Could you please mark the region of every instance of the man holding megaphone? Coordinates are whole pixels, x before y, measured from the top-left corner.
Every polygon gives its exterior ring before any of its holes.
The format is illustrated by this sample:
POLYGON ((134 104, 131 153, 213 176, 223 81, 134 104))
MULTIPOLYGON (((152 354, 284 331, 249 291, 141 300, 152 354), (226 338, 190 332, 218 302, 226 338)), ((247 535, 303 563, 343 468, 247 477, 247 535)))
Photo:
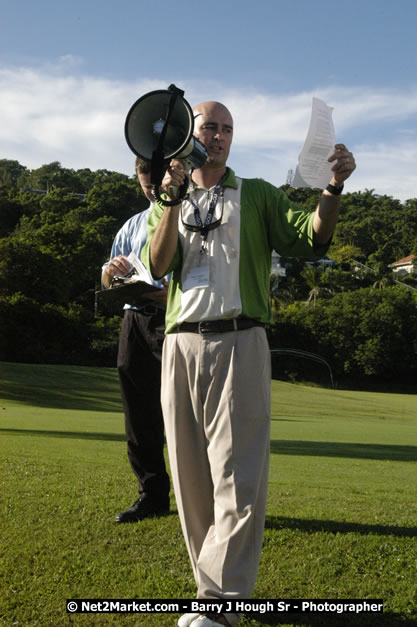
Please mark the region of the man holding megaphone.
MULTIPOLYGON (((251 598, 255 585, 263 537, 268 479, 270 419, 270 354, 264 326, 271 321, 269 282, 272 249, 285 256, 321 257, 326 253, 336 224, 343 184, 355 168, 354 158, 344 145, 338 144, 329 160, 333 165, 333 176, 313 213, 292 203, 281 190, 260 179, 241 179, 226 165, 233 138, 233 119, 227 108, 218 102, 204 102, 194 108, 194 135, 207 149, 207 160, 189 175, 182 159, 172 159, 162 179, 162 202, 155 202, 148 221, 149 236, 141 257, 156 280, 172 272, 167 304, 165 340, 162 361, 162 403, 170 463, 180 519, 196 582, 198 599, 230 599, 251 598), (188 190, 184 200, 177 200, 178 191, 188 182, 188 190)), ((234 613, 212 614, 186 614, 177 622, 180 627, 235 626, 240 618, 234 613)))

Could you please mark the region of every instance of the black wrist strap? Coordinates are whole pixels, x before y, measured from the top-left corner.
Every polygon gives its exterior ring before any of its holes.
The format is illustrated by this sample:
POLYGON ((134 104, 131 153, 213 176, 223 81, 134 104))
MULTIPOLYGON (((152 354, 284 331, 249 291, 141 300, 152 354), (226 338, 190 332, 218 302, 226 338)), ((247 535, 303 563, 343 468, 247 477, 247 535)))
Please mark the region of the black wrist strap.
POLYGON ((327 191, 336 196, 341 194, 344 188, 344 184, 343 184, 340 186, 336 186, 329 184, 326 188, 327 191))
POLYGON ((178 197, 172 200, 168 199, 163 199, 161 196, 157 185, 153 185, 152 191, 155 198, 158 202, 165 206, 174 206, 180 204, 185 198, 187 194, 188 188, 188 178, 185 178, 184 182, 179 188, 179 193, 178 197))

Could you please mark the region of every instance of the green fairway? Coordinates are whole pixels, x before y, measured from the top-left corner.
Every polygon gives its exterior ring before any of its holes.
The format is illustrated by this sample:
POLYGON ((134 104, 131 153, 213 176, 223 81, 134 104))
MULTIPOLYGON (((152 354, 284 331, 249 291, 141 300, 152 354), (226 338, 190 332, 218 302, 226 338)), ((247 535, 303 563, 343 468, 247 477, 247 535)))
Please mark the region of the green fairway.
MULTIPOLYGON (((116 514, 136 500, 136 484, 126 456, 123 419, 116 371, 112 369, 1 363, 0 367, 1 503, 1 569, 0 624, 8 626, 110 625, 175 626, 177 615, 66 614, 65 599, 159 599, 194 598, 195 586, 172 495, 170 516, 122 526, 113 522, 116 514)), ((271 465, 264 546, 254 598, 264 599, 384 599, 384 615, 343 617, 310 615, 251 615, 242 620, 243 626, 300 625, 417 625, 417 403, 414 395, 331 390, 272 381, 271 465)))

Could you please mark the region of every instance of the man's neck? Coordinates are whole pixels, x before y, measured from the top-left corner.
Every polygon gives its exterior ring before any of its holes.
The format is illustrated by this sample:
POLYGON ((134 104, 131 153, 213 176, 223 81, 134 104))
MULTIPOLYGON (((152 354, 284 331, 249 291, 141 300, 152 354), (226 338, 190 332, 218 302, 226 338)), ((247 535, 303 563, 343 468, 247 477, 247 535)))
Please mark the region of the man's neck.
POLYGON ((200 168, 193 171, 192 175, 192 179, 197 186, 209 189, 217 184, 221 180, 227 170, 225 166, 218 168, 208 168, 203 166, 203 168, 200 168))

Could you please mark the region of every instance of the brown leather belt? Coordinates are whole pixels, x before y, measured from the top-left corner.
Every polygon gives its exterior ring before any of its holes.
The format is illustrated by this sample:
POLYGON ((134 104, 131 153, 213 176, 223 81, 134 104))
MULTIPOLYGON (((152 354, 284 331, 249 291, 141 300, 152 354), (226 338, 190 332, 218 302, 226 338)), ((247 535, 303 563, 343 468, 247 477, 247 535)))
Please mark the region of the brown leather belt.
POLYGON ((258 326, 258 327, 262 327, 266 326, 262 323, 253 319, 243 318, 236 318, 234 319, 229 319, 209 321, 193 322, 184 322, 177 326, 173 331, 175 333, 181 332, 196 333, 203 335, 214 333, 222 333, 243 330, 258 326))

